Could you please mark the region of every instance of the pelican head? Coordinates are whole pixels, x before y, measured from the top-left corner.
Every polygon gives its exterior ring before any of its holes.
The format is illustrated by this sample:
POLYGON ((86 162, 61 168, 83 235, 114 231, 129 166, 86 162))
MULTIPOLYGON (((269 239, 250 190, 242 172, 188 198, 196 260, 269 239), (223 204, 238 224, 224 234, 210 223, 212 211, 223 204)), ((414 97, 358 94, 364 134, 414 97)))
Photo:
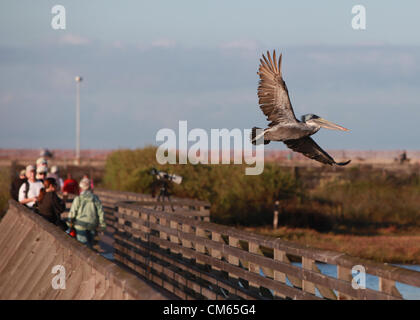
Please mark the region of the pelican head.
POLYGON ((350 130, 320 117, 314 114, 306 114, 301 117, 302 121, 303 122, 315 127, 322 127, 328 129, 345 131, 349 131, 350 130))

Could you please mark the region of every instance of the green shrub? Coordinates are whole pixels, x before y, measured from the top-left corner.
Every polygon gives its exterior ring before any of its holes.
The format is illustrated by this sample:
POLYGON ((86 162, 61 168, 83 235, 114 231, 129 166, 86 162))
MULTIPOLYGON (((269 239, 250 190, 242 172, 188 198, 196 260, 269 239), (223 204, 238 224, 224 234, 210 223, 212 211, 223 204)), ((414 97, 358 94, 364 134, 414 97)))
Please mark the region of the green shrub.
POLYGON ((246 165, 193 165, 189 164, 183 165, 159 165, 155 158, 156 150, 155 146, 137 150, 120 150, 113 153, 107 158, 104 181, 104 186, 111 189, 144 193, 152 193, 151 187, 154 177, 148 173, 154 167, 159 170, 183 176, 183 181, 181 185, 173 184, 172 193, 176 196, 209 201, 211 205, 211 212, 212 220, 220 223, 250 225, 260 225, 271 223, 273 212, 273 203, 279 196, 294 195, 297 187, 294 179, 288 170, 272 164, 266 165, 263 174, 256 176, 245 176, 246 165))
POLYGON ((322 188, 318 188, 315 193, 317 197, 331 202, 340 204, 341 212, 337 217, 342 223, 350 225, 359 226, 369 225, 384 226, 395 225, 404 227, 419 226, 420 210, 420 184, 417 175, 401 175, 389 173, 385 174, 374 170, 369 171, 352 168, 348 173, 343 175, 342 179, 333 181, 322 188))
POLYGON ((367 167, 363 168, 352 167, 335 171, 329 167, 309 168, 299 168, 298 173, 292 175, 293 169, 281 166, 275 163, 266 163, 262 174, 255 176, 245 176, 245 165, 158 165, 155 158, 156 147, 147 147, 143 149, 131 150, 120 150, 112 153, 107 159, 103 187, 116 190, 146 193, 151 193, 154 177, 149 173, 152 168, 183 176, 182 185, 173 184, 172 194, 176 196, 209 201, 211 205, 211 213, 212 221, 225 224, 238 224, 246 226, 271 225, 272 221, 275 201, 281 199, 279 225, 300 228, 310 228, 324 232, 332 231, 357 233, 363 228, 372 229, 391 225, 399 227, 420 226, 420 179, 417 174, 405 175, 387 173, 367 167), (334 174, 334 179, 327 183, 318 183, 325 172, 334 174))

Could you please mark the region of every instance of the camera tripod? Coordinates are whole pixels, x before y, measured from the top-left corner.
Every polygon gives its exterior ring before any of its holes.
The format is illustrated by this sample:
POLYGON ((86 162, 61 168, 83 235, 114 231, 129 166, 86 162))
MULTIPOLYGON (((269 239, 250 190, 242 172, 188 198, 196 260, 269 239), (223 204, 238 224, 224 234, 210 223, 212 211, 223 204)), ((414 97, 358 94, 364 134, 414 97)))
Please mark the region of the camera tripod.
MULTIPOLYGON (((170 197, 171 195, 168 189, 168 180, 166 179, 161 179, 163 180, 159 180, 161 184, 160 188, 160 192, 157 198, 157 203, 162 202, 162 211, 166 210, 165 209, 165 207, 163 203, 165 200, 165 196, 170 204, 172 211, 174 212, 175 210, 172 204, 171 198, 170 197)), ((155 207, 155 210, 158 206, 158 203, 155 207)))

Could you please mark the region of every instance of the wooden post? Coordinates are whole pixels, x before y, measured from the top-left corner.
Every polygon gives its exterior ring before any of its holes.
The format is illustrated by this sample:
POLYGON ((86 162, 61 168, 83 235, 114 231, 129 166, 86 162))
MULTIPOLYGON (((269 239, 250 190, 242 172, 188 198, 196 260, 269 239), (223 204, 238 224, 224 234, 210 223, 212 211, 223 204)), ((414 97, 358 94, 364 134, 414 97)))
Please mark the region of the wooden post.
POLYGON ((149 217, 149 224, 150 228, 149 229, 151 234, 152 232, 152 231, 154 227, 153 228, 152 224, 156 224, 157 222, 157 218, 152 214, 150 214, 149 217))
POLYGON ((379 277, 379 291, 380 291, 393 296, 395 297, 402 298, 402 296, 400 292, 398 290, 395 285, 395 281, 394 280, 390 280, 379 277))
MULTIPOLYGON (((130 210, 129 213, 130 216, 136 218, 140 218, 140 214, 141 215, 139 211, 137 210, 130 210)), ((133 222, 131 224, 132 229, 137 230, 141 230, 141 225, 137 224, 139 223, 133 222)), ((129 232, 132 233, 132 232, 133 231, 129 232)))
POLYGON ((140 228, 145 234, 144 236, 142 233, 141 238, 144 241, 148 241, 147 236, 150 232, 150 228, 147 224, 148 220, 148 215, 145 213, 141 213, 141 216, 142 224, 140 228))
MULTIPOLYGON (((199 227, 196 227, 196 236, 204 238, 206 238, 205 230, 199 227)), ((197 243, 195 244, 195 248, 197 252, 205 254, 205 246, 201 244, 197 243)), ((196 263, 201 266, 204 267, 205 265, 205 263, 201 260, 198 258, 196 258, 196 263)))
MULTIPOLYGON (((229 246, 235 247, 236 248, 240 248, 239 241, 239 239, 235 237, 231 236, 228 237, 229 246)), ((229 254, 227 259, 230 264, 237 266, 239 266, 239 258, 235 256, 229 254)), ((234 274, 230 273, 228 273, 229 278, 230 278, 235 282, 239 281, 239 277, 234 274)))
MULTIPOLYGON (((171 220, 170 221, 170 228, 174 230, 178 230, 179 225, 178 222, 171 220)), ((180 244, 178 237, 173 235, 170 235, 170 241, 174 243, 180 244)), ((179 253, 179 250, 175 249, 171 249, 171 251, 175 253, 179 253)))
MULTIPOLYGON (((351 286, 352 278, 353 280, 351 269, 346 268, 339 265, 337 265, 337 275, 338 279, 343 280, 349 282, 350 287, 351 286)), ((338 292, 338 300, 349 300, 353 299, 351 297, 340 292, 338 292)))
MULTIPOLYGON (((274 260, 277 260, 283 262, 285 261, 285 252, 277 249, 274 249, 274 260)), ((274 271, 274 280, 278 281, 282 283, 286 284, 286 275, 283 273, 278 271, 274 271)), ((280 292, 276 291, 275 290, 274 295, 281 298, 286 298, 286 296, 280 292)))
MULTIPOLYGON (((259 275, 260 273, 260 269, 259 265, 249 262, 248 268, 250 272, 251 272, 255 273, 259 275)), ((259 250, 259 245, 255 243, 251 242, 249 242, 249 252, 252 253, 258 254, 259 250)), ((254 287, 259 290, 260 287, 259 284, 251 282, 249 282, 249 286, 252 287, 254 287)))
MULTIPOLYGON (((303 279, 302 286, 303 291, 310 293, 314 295, 315 295, 315 286, 313 283, 303 279)), ((307 270, 311 270, 312 272, 313 268, 314 260, 304 257, 302 257, 302 268, 307 270)))
MULTIPOLYGON (((223 240, 220 233, 212 231, 212 241, 223 243, 223 240)), ((222 259, 222 255, 220 250, 212 249, 211 250, 211 256, 216 258, 220 260, 222 259)), ((212 266, 212 269, 216 271, 220 271, 221 269, 217 267, 212 266)))
MULTIPOLYGON (((159 231, 159 235, 161 239, 168 240, 168 236, 167 233, 163 232, 164 231, 159 231)), ((167 220, 164 218, 159 218, 159 224, 163 226, 166 226, 167 224, 167 220)), ((167 249, 167 247, 163 245, 161 245, 161 248, 166 249, 167 249)))
MULTIPOLYGON (((149 222, 155 224, 157 223, 157 220, 155 216, 151 214, 149 217, 149 222)), ((150 229, 151 231, 151 228, 150 229)))
POLYGON ((205 212, 206 214, 206 215, 203 219, 203 221, 210 222, 210 209, 206 208, 203 205, 200 210, 201 212, 205 212))
POLYGON ((279 206, 279 202, 278 200, 276 201, 275 202, 273 222, 273 229, 277 229, 278 227, 278 222, 279 206))
MULTIPOLYGON (((182 232, 187 233, 192 233, 191 230, 191 226, 188 224, 184 224, 186 223, 182 224, 182 232)), ((182 239, 182 246, 188 248, 192 248, 192 242, 188 240, 182 239)), ((184 257, 188 259, 191 259, 191 256, 186 254, 183 254, 184 257)))
MULTIPOLYGON (((117 228, 119 232, 123 232, 125 231, 124 228, 124 224, 125 220, 123 218, 119 217, 118 218, 118 224, 117 228)), ((124 214, 125 209, 120 207, 119 206, 118 211, 120 215, 124 214)))

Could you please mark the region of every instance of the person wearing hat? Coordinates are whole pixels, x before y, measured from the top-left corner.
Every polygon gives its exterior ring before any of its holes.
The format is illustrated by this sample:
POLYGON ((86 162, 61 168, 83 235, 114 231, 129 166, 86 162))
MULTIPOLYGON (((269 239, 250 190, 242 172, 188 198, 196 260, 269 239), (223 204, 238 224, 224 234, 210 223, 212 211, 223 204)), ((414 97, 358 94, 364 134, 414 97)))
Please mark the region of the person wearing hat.
POLYGON ((21 186, 26 180, 27 179, 25 173, 26 173, 25 169, 24 169, 20 171, 19 176, 15 178, 10 187, 10 194, 11 198, 17 201, 18 201, 19 195, 19 190, 21 186))
POLYGON ((97 196, 90 191, 90 180, 85 178, 80 181, 79 187, 81 192, 80 195, 74 198, 68 217, 68 224, 70 228, 74 227, 76 234, 76 239, 91 248, 93 247, 94 239, 98 225, 101 229, 101 233, 105 230, 106 226, 104 219, 104 213, 101 202, 97 196))
POLYGON ((36 179, 38 180, 42 180, 46 178, 46 174, 43 178, 40 177, 40 173, 42 173, 46 170, 47 173, 48 171, 48 163, 46 159, 42 157, 40 158, 38 158, 36 162, 36 179))
POLYGON ((42 157, 40 158, 38 158, 36 162, 36 166, 37 168, 41 166, 43 166, 48 167, 48 163, 46 159, 42 157))
POLYGON ((47 174, 48 170, 47 167, 43 166, 38 166, 36 170, 36 180, 38 180, 42 182, 46 179, 47 174))
POLYGON ((54 178, 57 184, 57 191, 62 191, 63 185, 63 179, 59 177, 59 170, 57 166, 55 165, 51 167, 50 172, 49 174, 48 172, 47 178, 54 178))
POLYGON ((35 167, 29 164, 26 168, 26 175, 27 179, 21 186, 19 190, 18 200, 21 204, 25 205, 30 208, 32 208, 36 201, 41 189, 43 188, 43 182, 35 180, 35 167))

